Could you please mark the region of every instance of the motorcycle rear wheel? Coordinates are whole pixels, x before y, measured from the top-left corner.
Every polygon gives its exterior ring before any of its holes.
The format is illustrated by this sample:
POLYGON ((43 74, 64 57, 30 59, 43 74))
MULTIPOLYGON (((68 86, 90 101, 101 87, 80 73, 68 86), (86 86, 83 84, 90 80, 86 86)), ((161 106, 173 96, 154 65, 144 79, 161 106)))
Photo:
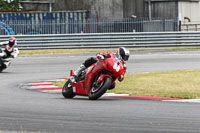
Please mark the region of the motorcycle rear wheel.
POLYGON ((99 84, 94 84, 98 82, 96 80, 98 79, 97 77, 93 84, 92 85, 92 86, 89 92, 88 96, 90 100, 96 100, 102 96, 107 90, 111 85, 112 81, 112 79, 108 77, 104 78, 102 82, 99 84))
POLYGON ((75 95, 72 88, 72 83, 70 79, 65 83, 65 84, 62 89, 62 95, 66 98, 73 98, 75 95))

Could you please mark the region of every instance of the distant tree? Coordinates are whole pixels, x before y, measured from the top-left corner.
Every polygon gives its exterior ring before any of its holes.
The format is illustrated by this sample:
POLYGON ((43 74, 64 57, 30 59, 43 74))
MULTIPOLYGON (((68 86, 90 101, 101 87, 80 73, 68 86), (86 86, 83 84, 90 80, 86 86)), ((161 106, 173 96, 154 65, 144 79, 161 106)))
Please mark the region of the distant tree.
POLYGON ((0 0, 0 11, 7 11, 5 12, 10 11, 17 11, 19 8, 19 0, 15 0, 10 2, 4 0, 0 0))

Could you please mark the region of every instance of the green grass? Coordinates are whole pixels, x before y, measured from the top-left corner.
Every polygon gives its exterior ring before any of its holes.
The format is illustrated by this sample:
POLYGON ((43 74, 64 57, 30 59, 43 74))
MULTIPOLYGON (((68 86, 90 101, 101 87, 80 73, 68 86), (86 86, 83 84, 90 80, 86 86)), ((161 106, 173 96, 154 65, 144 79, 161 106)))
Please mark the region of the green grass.
MULTIPOLYGON (((65 53, 81 53, 96 52, 101 52, 116 51, 116 47, 115 49, 51 49, 35 50, 20 50, 19 56, 20 55, 28 55, 43 54, 50 54, 65 53)), ((144 48, 146 49, 140 48, 132 48, 128 50, 133 51, 145 51, 160 50, 183 50, 196 49, 200 49, 200 48, 144 48)))
MULTIPOLYGON (((182 98, 188 98, 193 99, 200 98, 200 70, 192 70, 190 71, 176 71, 162 72, 142 73, 130 74, 126 74, 123 82, 116 82, 116 88, 112 90, 111 90, 107 92, 119 93, 117 94, 124 93, 134 95, 155 96, 171 97, 182 98)), ((54 85, 63 86, 65 82, 66 81, 61 81, 54 83, 54 85)))
MULTIPOLYGON (((61 53, 59 54, 66 53, 81 53, 96 52, 105 52, 110 50, 104 49, 99 50, 101 49, 45 49, 43 50, 20 50, 19 56, 20 55, 27 55, 42 54, 54 54, 61 53)), ((114 49, 109 49, 112 51, 114 51, 114 49)))

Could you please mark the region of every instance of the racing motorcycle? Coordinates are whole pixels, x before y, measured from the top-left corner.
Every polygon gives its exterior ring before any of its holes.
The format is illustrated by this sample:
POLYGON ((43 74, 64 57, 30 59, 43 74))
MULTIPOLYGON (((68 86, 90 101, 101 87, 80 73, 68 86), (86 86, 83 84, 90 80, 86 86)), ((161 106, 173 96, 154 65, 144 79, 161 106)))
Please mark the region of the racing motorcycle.
POLYGON ((66 82, 62 89, 62 95, 66 98, 72 98, 77 95, 86 96, 88 96, 90 100, 96 100, 102 96, 108 89, 114 89, 115 87, 115 80, 125 75, 126 67, 124 67, 121 61, 113 55, 111 56, 104 56, 104 59, 98 61, 83 71, 81 72, 77 79, 74 78, 73 73, 75 71, 71 70, 70 73, 70 77, 66 82))
POLYGON ((3 58, 4 56, 3 50, 0 48, 0 72, 1 72, 8 67, 11 63, 12 58, 3 58))

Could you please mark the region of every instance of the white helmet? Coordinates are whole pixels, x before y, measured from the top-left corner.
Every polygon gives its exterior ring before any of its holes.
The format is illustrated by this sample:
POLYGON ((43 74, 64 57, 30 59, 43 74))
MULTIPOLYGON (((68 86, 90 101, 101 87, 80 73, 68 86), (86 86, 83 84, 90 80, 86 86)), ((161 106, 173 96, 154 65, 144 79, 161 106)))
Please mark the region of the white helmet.
POLYGON ((120 49, 119 47, 116 53, 116 54, 119 58, 120 59, 124 59, 122 60, 127 61, 129 58, 130 54, 129 50, 124 47, 120 47, 120 49))

